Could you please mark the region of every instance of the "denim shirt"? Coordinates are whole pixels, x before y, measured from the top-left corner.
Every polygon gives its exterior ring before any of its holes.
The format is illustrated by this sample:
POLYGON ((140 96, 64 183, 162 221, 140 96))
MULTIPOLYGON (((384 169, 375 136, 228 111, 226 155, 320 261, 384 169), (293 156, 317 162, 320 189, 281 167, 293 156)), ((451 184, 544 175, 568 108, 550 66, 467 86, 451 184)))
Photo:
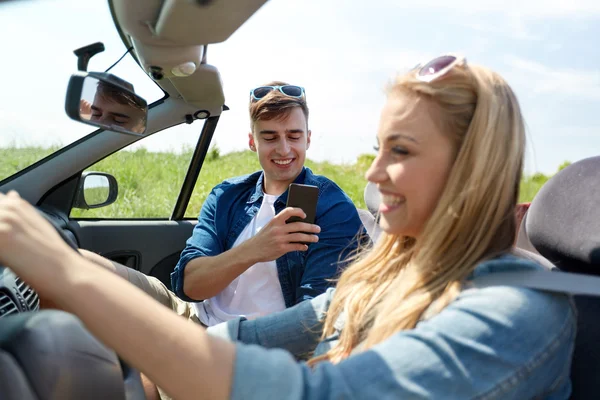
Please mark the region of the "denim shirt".
MULTIPOLYGON (((576 328, 575 312, 570 296, 510 286, 473 287, 467 281, 458 297, 438 314, 419 322, 414 329, 396 333, 381 343, 365 351, 355 351, 345 360, 336 364, 321 362, 311 369, 305 363, 296 361, 313 353, 317 355, 327 351, 336 340, 336 336, 321 341, 322 323, 335 290, 330 289, 323 295, 284 311, 250 321, 241 318, 209 328, 208 333, 237 342, 231 399, 259 399, 425 399, 568 399, 571 389, 569 376, 576 328)), ((539 264, 510 255, 505 255, 478 265, 472 277, 496 272, 526 269, 543 269, 539 264)))
MULTIPOLYGON (((327 288, 333 285, 332 279, 336 277, 345 264, 341 261, 355 251, 360 241, 368 240, 356 208, 348 196, 333 182, 325 177, 313 174, 309 168, 304 167, 301 173, 294 182, 317 186, 319 190, 315 222, 321 229, 318 242, 309 244, 306 252, 295 251, 285 254, 276 260, 278 275, 286 307, 290 307, 304 300, 311 299, 325 292, 327 288)), ((198 222, 189 238, 171 277, 172 288, 179 297, 188 301, 200 301, 188 297, 183 293, 184 270, 189 261, 198 257, 218 255, 232 248, 237 238, 259 210, 263 200, 263 172, 259 171, 250 175, 229 179, 216 186, 208 196, 202 207, 198 222)), ((287 197, 287 190, 274 203, 276 214, 285 208, 287 197)))

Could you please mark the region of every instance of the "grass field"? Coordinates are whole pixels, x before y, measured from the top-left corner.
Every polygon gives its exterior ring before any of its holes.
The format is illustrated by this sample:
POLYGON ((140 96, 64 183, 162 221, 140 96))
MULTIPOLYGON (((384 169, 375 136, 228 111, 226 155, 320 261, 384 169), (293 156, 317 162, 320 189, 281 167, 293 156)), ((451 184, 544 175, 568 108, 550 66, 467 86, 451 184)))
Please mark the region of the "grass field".
MULTIPOLYGON (((119 186, 119 195, 117 201, 110 206, 89 210, 74 209, 71 217, 132 218, 164 218, 170 216, 191 157, 191 152, 173 153, 149 152, 143 149, 133 151, 122 151, 116 153, 88 169, 112 174, 117 179, 119 186)), ((208 155, 197 183, 189 206, 186 212, 186 217, 196 218, 201 206, 212 187, 227 178, 252 172, 260 168, 255 154, 249 151, 238 152, 220 155, 218 149, 213 148, 208 155)), ((366 182, 364 175, 371 162, 373 156, 364 154, 355 163, 339 165, 326 162, 315 162, 308 160, 305 164, 317 174, 325 175, 342 187, 358 207, 364 208, 363 193, 366 182)), ((0 153, 2 160, 0 167, 0 177, 5 178, 50 153, 52 149, 36 148, 1 148, 0 153)), ((542 174, 524 177, 521 183, 521 202, 530 201, 549 177, 542 174)))

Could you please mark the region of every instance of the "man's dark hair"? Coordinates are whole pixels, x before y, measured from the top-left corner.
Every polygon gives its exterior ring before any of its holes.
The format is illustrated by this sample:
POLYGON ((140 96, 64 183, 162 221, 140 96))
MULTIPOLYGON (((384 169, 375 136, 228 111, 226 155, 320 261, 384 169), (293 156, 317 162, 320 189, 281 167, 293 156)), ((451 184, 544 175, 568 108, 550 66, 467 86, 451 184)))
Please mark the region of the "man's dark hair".
POLYGON ((125 90, 117 86, 107 82, 99 80, 96 90, 96 94, 108 100, 137 109, 143 113, 143 116, 140 120, 145 126, 147 122, 146 107, 145 102, 140 101, 140 98, 125 90))
POLYGON ((133 95, 129 92, 119 87, 107 82, 99 81, 97 85, 96 93, 104 97, 112 100, 120 104, 130 106, 142 110, 146 109, 146 105, 140 101, 138 97, 133 95))

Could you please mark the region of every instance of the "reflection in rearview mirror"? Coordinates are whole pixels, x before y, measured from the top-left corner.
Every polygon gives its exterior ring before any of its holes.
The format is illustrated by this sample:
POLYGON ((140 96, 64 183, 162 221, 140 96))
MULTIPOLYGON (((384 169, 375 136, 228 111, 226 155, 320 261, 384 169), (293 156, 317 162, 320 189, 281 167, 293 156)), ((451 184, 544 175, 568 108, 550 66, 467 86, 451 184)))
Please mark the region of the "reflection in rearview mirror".
POLYGON ((139 97, 114 85, 99 80, 88 76, 85 79, 80 102, 80 118, 111 130, 123 130, 135 133, 144 133, 146 126, 146 105, 145 101, 140 101, 139 97))
POLYGON ((126 133, 142 134, 146 131, 147 115, 147 102, 128 88, 129 84, 110 74, 88 73, 90 74, 76 74, 72 76, 68 88, 66 109, 69 116, 76 120, 109 130, 126 133))

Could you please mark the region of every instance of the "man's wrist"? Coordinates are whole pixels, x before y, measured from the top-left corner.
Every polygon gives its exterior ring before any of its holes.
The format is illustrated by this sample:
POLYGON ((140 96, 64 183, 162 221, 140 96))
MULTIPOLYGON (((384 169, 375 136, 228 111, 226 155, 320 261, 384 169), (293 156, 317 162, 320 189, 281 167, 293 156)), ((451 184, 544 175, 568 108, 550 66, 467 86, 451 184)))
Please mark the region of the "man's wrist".
POLYGON ((257 250, 257 246, 254 244, 253 237, 241 244, 236 248, 238 252, 238 258, 240 263, 249 264, 248 268, 253 265, 262 261, 260 254, 257 250))

